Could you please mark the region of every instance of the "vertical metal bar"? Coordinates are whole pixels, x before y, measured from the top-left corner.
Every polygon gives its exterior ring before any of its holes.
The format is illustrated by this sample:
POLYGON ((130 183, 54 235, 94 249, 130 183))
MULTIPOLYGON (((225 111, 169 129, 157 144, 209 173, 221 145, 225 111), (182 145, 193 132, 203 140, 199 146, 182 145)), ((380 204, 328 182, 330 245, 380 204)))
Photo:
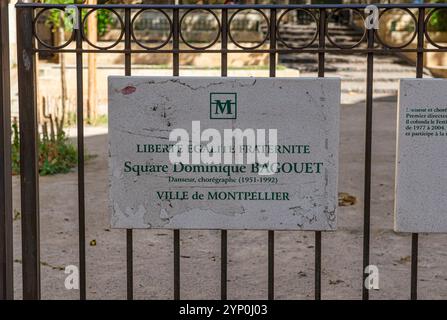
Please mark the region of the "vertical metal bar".
MULTIPOLYGON (((367 55, 366 103, 366 116, 365 149, 364 193, 364 215, 363 238, 363 253, 362 286, 362 300, 369 300, 369 292, 364 283, 367 275, 364 271, 369 264, 370 252, 370 216, 371 194, 371 173, 372 139, 372 124, 373 102, 373 59, 374 57, 373 52, 368 52, 367 55)), ((372 49, 374 45, 374 29, 367 29, 367 35, 368 49, 372 49)))
POLYGON ((416 72, 416 77, 418 78, 422 78, 423 76, 424 58, 424 46, 425 18, 425 8, 419 8, 418 19, 418 28, 417 45, 418 53, 417 51, 416 72))
POLYGON ((418 233, 412 233, 411 255, 411 289, 410 294, 411 300, 417 300, 417 292, 418 270, 418 233))
MULTIPOLYGON (((180 230, 173 230, 174 262, 174 300, 180 300, 180 230)), ((173 11, 173 76, 179 76, 179 9, 175 8, 173 11)))
MULTIPOLYGON (((270 12, 270 31, 269 29, 270 43, 269 66, 269 77, 276 77, 276 18, 277 14, 276 9, 271 9, 270 12)), ((269 229, 268 234, 268 300, 274 300, 274 231, 269 229)))
MULTIPOLYGON (((425 22, 424 24, 425 16, 425 8, 419 8, 418 17, 418 32, 417 45, 418 53, 417 51, 416 72, 416 78, 423 78, 424 56, 424 34, 425 22)), ((419 235, 416 233, 412 233, 411 256, 411 285, 410 294, 411 300, 417 300, 417 293, 418 271, 418 241, 419 235)))
POLYGON ((227 59, 228 57, 227 51, 228 47, 228 9, 222 9, 221 16, 221 23, 222 27, 221 28, 221 76, 223 77, 227 77, 228 63, 227 59))
POLYGON ((274 231, 269 229, 268 234, 268 299, 270 300, 274 300, 274 231))
MULTIPOLYGON (((315 231, 315 266, 314 289, 314 294, 315 300, 321 300, 321 263, 322 241, 322 236, 321 231, 315 231)), ((319 24, 319 50, 323 50, 318 52, 318 77, 324 77, 325 73, 325 52, 323 51, 325 48, 326 22, 326 9, 320 9, 319 24)))
POLYGON ((0 161, 0 300, 13 300, 13 233, 12 210, 11 144, 10 78, 9 41, 9 32, 8 1, 1 1, 0 6, 0 43, 2 44, 0 50, 0 96, 0 161))
POLYGON ((174 257, 174 300, 180 300, 180 233, 178 229, 176 229, 173 234, 174 236, 174 253, 173 251, 174 257))
POLYGON ((180 9, 177 8, 173 9, 173 39, 173 76, 179 76, 179 24, 179 10, 180 9))
MULTIPOLYGON (((127 278, 127 300, 133 300, 133 229, 126 229, 126 256, 127 264, 126 262, 127 278)), ((131 73, 131 52, 130 54, 131 46, 131 9, 126 7, 125 12, 125 51, 126 49, 125 58, 125 75, 130 77, 131 73)))
POLYGON ((127 229, 126 232, 126 257, 127 261, 126 265, 127 277, 127 300, 133 300, 133 230, 131 229, 127 229))
POLYGON ((269 76, 271 77, 275 77, 276 75, 276 9, 271 9, 270 12, 270 27, 269 34, 270 40, 269 47, 270 51, 269 58, 269 76))
POLYGON ((78 157, 77 161, 78 169, 78 199, 79 241, 79 277, 80 297, 81 301, 86 299, 86 257, 85 234, 85 185, 84 162, 84 112, 83 89, 83 59, 81 49, 82 51, 82 37, 81 28, 83 27, 81 24, 80 28, 75 30, 76 44, 76 48, 78 51, 76 53, 76 74, 77 106, 77 147, 78 157))
POLYGON ((38 164, 37 158, 38 154, 37 142, 38 138, 36 98, 36 82, 33 28, 33 8, 17 8, 17 38, 19 105, 20 129, 21 206, 22 240, 22 266, 23 288, 23 299, 27 300, 34 299, 40 299, 40 245, 39 222, 39 207, 38 164))
POLYGON ((221 300, 227 300, 227 230, 221 230, 221 300))
MULTIPOLYGON (((319 48, 320 50, 324 50, 325 48, 326 32, 326 10, 324 9, 320 9, 319 22, 319 48)), ((325 71, 325 52, 323 51, 319 51, 318 56, 318 77, 324 77, 325 71)))
MULTIPOLYGON (((227 32, 228 32, 228 9, 222 9, 221 16, 221 76, 226 78, 227 74, 228 64, 227 58, 228 38, 227 32)), ((221 230, 221 300, 227 300, 227 230, 221 230)))
POLYGON ((321 231, 316 231, 315 234, 315 262, 314 294, 314 299, 317 300, 321 300, 321 267, 322 245, 322 235, 321 231))

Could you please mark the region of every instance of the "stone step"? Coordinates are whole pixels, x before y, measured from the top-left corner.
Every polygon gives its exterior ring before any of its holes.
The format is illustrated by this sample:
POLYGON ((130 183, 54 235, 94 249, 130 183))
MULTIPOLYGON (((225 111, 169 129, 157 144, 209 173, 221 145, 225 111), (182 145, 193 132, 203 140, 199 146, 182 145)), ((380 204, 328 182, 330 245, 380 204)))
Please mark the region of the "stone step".
MULTIPOLYGON (((374 94, 382 94, 393 95, 393 96, 397 95, 398 91, 398 89, 382 88, 374 88, 373 93, 374 94)), ((366 90, 364 87, 354 88, 355 87, 343 88, 342 86, 341 92, 344 93, 350 93, 365 94, 366 96, 366 90)))
MULTIPOLYGON (((380 61, 375 61, 373 69, 375 74, 379 73, 387 73, 391 74, 396 73, 400 74, 403 73, 415 73, 416 67, 408 66, 396 65, 384 63, 380 63, 380 61)), ((366 73, 367 70, 366 61, 365 61, 364 65, 347 65, 333 64, 332 66, 336 68, 341 72, 354 72, 358 71, 359 72, 366 73)))
MULTIPOLYGON (((299 54, 292 53, 289 54, 282 54, 280 58, 280 62, 302 62, 303 60, 308 61, 318 61, 317 53, 297 53, 299 54)), ((325 54, 325 61, 328 63, 333 63, 337 62, 354 64, 355 63, 361 64, 365 62, 366 58, 359 57, 355 56, 351 56, 351 54, 348 58, 345 54, 344 56, 339 55, 325 54)))
MULTIPOLYGON (((400 79, 405 78, 414 78, 415 74, 409 75, 410 74, 406 74, 401 77, 391 78, 386 79, 386 78, 381 77, 375 77, 373 78, 373 82, 374 84, 378 83, 390 85, 398 85, 400 79)), ((350 77, 341 75, 338 73, 331 74, 329 71, 324 74, 328 77, 340 77, 344 83, 361 83, 363 82, 366 83, 366 78, 364 77, 350 77)))
MULTIPOLYGON (((307 38, 302 41, 289 41, 286 39, 282 39, 277 41, 277 47, 281 49, 286 49, 288 46, 292 48, 303 48, 303 47, 316 49, 319 45, 318 43, 318 39, 315 39, 312 44, 309 45, 311 38, 307 38)), ((325 48, 331 48, 329 49, 337 48, 342 47, 340 48, 349 47, 347 48, 357 45, 359 41, 349 41, 333 39, 335 45, 328 41, 326 41, 325 48)), ((356 49, 367 49, 367 44, 363 42, 356 46, 356 49)))
MULTIPOLYGON (((307 63, 309 64, 303 64, 299 66, 294 65, 284 64, 287 67, 292 69, 296 69, 300 71, 300 74, 304 72, 313 72, 315 73, 311 76, 315 77, 317 72, 318 72, 318 64, 313 64, 307 63)), ((325 66, 325 71, 328 72, 328 71, 335 72, 337 71, 337 69, 333 67, 329 66, 325 66)))
MULTIPOLYGON (((375 83, 381 83, 390 85, 397 85, 400 79, 405 78, 415 78, 415 72, 412 73, 404 73, 397 75, 389 75, 389 77, 377 74, 376 73, 372 81, 375 83)), ((341 78, 344 83, 366 83, 366 73, 352 75, 350 74, 344 74, 339 72, 327 71, 325 73, 325 77, 337 77, 341 78)), ((305 72, 301 72, 299 76, 315 76, 315 73, 305 72)))
MULTIPOLYGON (((380 78, 386 79, 391 78, 395 78, 414 77, 416 72, 414 67, 412 70, 401 70, 397 69, 391 70, 385 70, 378 68, 374 68, 374 77, 377 77, 380 72, 380 78)), ((325 72, 333 72, 339 75, 344 73, 350 74, 353 72, 359 72, 359 74, 366 76, 366 68, 355 68, 351 66, 347 66, 343 68, 338 67, 330 64, 325 64, 325 72)), ((293 64, 282 64, 288 68, 300 70, 300 72, 316 72, 318 69, 318 63, 314 62, 315 63, 293 64)), ((428 72, 424 72, 424 76, 432 76, 428 72)))
POLYGON ((281 39, 292 43, 293 42, 299 42, 297 43, 303 42, 307 42, 314 38, 314 34, 312 33, 302 33, 298 34, 281 34, 281 39))
MULTIPOLYGON (((364 83, 360 83, 356 85, 350 84, 352 83, 347 83, 342 81, 341 87, 341 91, 344 92, 366 93, 366 84, 364 83)), ((391 94, 395 95, 398 91, 398 86, 396 82, 396 86, 383 85, 376 83, 378 84, 375 83, 373 87, 373 92, 376 93, 384 93, 391 94)))
MULTIPOLYGON (((338 63, 341 67, 347 64, 354 66, 363 66, 366 61, 366 54, 360 54, 356 55, 350 54, 349 55, 343 54, 326 53, 325 57, 325 61, 328 62, 338 63)), ((376 55, 374 58, 374 63, 393 67, 393 69, 411 69, 415 67, 406 62, 395 57, 390 57, 386 56, 376 55)), ((305 53, 296 53, 280 54, 280 61, 289 62, 297 61, 304 58, 306 59, 313 59, 317 62, 317 53, 303 52, 305 53)))
MULTIPOLYGON (((287 32, 281 31, 279 32, 281 37, 281 38, 296 39, 301 39, 305 36, 306 37, 310 37, 314 36, 315 32, 315 30, 301 30, 303 31, 293 32, 287 32)), ((363 34, 355 33, 349 34, 342 32, 344 33, 328 33, 331 38, 341 37, 345 38, 358 39, 357 41, 361 39, 363 34)))
MULTIPOLYGON (((366 58, 362 58, 358 59, 355 57, 348 56, 343 58, 330 56, 326 56, 325 61, 326 65, 330 65, 334 67, 338 68, 342 71, 367 71, 366 58), (351 62, 349 58, 353 58, 351 62)), ((412 72, 415 70, 415 66, 404 64, 393 63, 392 61, 382 61, 379 59, 374 59, 374 70, 384 72, 412 72)), ((318 63, 318 59, 315 54, 305 55, 303 54, 302 56, 286 57, 283 55, 279 58, 279 62, 291 66, 295 65, 298 67, 305 63, 309 63, 310 64, 314 63, 318 63)))
MULTIPOLYGON (((314 49, 318 49, 319 45, 318 44, 318 40, 316 40, 310 45, 308 45, 308 44, 310 40, 301 42, 302 43, 296 43, 287 41, 286 40, 284 45, 283 41, 278 40, 277 49, 287 50, 289 48, 285 45, 286 44, 291 48, 299 48, 314 49)), ((329 42, 326 42, 325 48, 328 49, 336 49, 345 46, 351 45, 355 45, 357 43, 355 42, 349 42, 351 43, 343 42, 337 42, 335 43, 339 46, 338 47, 329 42)), ((361 43, 358 47, 355 48, 358 49, 365 49, 367 48, 366 44, 361 43)), ((351 53, 351 55, 355 55, 360 56, 365 55, 361 53, 351 53)), ((289 54, 287 53, 283 53, 284 55, 289 54)), ((331 53, 329 54, 333 54, 335 53, 331 53)))
MULTIPOLYGON (((298 31, 304 29, 315 29, 315 25, 314 23, 308 24, 289 24, 281 23, 280 27, 281 29, 283 28, 290 31, 298 31)), ((349 26, 341 25, 340 24, 328 23, 328 30, 334 31, 349 32, 355 32, 359 33, 360 32, 356 30, 349 26)))
MULTIPOLYGON (((373 79, 376 81, 391 82, 397 81, 402 78, 411 78, 415 76, 415 69, 411 72, 403 72, 405 71, 397 72, 382 72, 374 69, 374 75, 373 79)), ((333 76, 337 76, 347 80, 354 81, 361 81, 366 80, 366 72, 352 71, 342 71, 338 70, 338 71, 333 73, 333 76)), ((329 71, 328 75, 331 73, 329 71)))
MULTIPOLYGON (((366 93, 366 83, 367 61, 365 54, 338 54, 330 52, 325 54, 325 77, 341 77, 342 102, 363 100, 366 93)), ((375 96, 391 97, 397 94, 400 78, 411 78, 415 77, 416 69, 414 65, 410 65, 398 56, 388 55, 375 55, 374 60, 374 67, 373 90, 375 96)), ((316 77, 318 69, 318 57, 316 53, 301 53, 279 54, 279 63, 291 68, 300 70, 300 77, 316 77)), ((312 26, 288 25, 281 34, 283 40, 292 46, 298 47, 307 44, 313 36, 315 28, 312 26)), ((339 45, 352 45, 357 43, 361 35, 358 31, 351 28, 329 23, 331 39, 339 45)), ((318 48, 318 40, 308 47, 311 48, 318 48)), ((326 41, 327 48, 331 48, 335 47, 328 41, 326 41)), ((279 41, 278 48, 285 48, 284 44, 279 41)), ((366 43, 362 43, 359 48, 365 48, 366 43)), ((430 77, 430 73, 424 72, 425 76, 430 77)))
MULTIPOLYGON (((286 39, 290 41, 293 41, 306 40, 314 36, 314 32, 301 32, 297 33, 281 33, 281 37, 282 39, 286 39)), ((359 41, 362 37, 362 35, 360 34, 352 35, 348 35, 344 33, 340 33, 342 34, 331 34, 329 35, 331 39, 343 39, 355 41, 359 41)))
MULTIPOLYGON (((341 93, 362 93, 366 94, 366 81, 354 81, 342 79, 341 84, 341 93)), ((381 81, 374 81, 373 88, 373 93, 378 93, 394 95, 397 93, 399 84, 398 81, 387 82, 381 81)), ((313 73, 301 73, 299 77, 312 77, 316 75, 313 73)), ((329 77, 337 76, 338 75, 330 73, 326 72, 324 76, 329 77)))

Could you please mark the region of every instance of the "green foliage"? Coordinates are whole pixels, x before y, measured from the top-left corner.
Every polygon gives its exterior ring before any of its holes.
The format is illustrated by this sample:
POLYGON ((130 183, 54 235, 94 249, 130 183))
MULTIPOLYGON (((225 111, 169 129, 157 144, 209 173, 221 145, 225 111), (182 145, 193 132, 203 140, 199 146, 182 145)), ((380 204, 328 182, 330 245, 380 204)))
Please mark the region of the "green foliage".
POLYGON ((75 125, 77 121, 77 114, 74 112, 70 112, 70 111, 66 113, 63 126, 68 127, 75 125))
MULTIPOLYGON (((50 139, 47 135, 43 135, 41 139, 38 142, 38 162, 40 175, 50 175, 69 172, 77 163, 77 152, 75 146, 69 142, 64 133, 58 135, 55 139, 50 139)), ((12 125, 12 133, 13 137, 12 148, 12 166, 13 174, 20 174, 20 146, 19 133, 17 121, 14 121, 12 125)))
MULTIPOLYGON (((440 9, 442 10, 438 10, 432 15, 428 24, 428 30, 431 31, 447 31, 447 9, 440 9)), ((430 2, 434 3, 443 3, 446 1, 442 0, 437 0, 433 1, 430 2)))
POLYGON ((105 34, 107 30, 108 25, 111 23, 111 12, 107 10, 102 9, 98 9, 100 10, 97 10, 97 23, 98 35, 101 36, 105 34))
MULTIPOLYGON (((72 26, 67 15, 64 15, 62 19, 61 18, 62 11, 57 9, 51 9, 47 19, 46 24, 51 27, 53 32, 55 32, 57 28, 62 27, 67 31, 72 31, 72 26), (63 20, 63 25, 60 24, 63 20)), ((112 22, 111 17, 111 12, 107 10, 103 9, 96 10, 97 21, 97 25, 98 35, 100 36, 104 35, 107 30, 108 26, 112 22)), ((67 5, 72 4, 83 3, 79 0, 43 0, 42 3, 55 4, 63 4, 67 5)), ((87 13, 87 10, 83 9, 81 12, 81 22, 87 13)))
MULTIPOLYGON (((63 15, 62 20, 61 18, 62 11, 58 9, 51 9, 50 8, 48 17, 46 23, 48 26, 52 27, 52 32, 56 32, 57 28, 62 27, 69 31, 72 31, 72 26, 66 15, 63 15), (60 24, 63 20, 63 25, 60 24)), ((79 1, 75 0, 44 0, 41 2, 49 4, 64 4, 66 5, 79 3, 79 1)))
POLYGON ((65 173, 69 172, 71 168, 75 167, 77 162, 77 154, 76 149, 73 144, 70 143, 63 133, 53 141, 44 136, 39 145, 39 173, 42 175, 50 175, 60 173, 65 173))
POLYGON ((98 126, 103 126, 108 124, 108 116, 106 115, 98 115, 95 120, 93 124, 93 125, 98 126))

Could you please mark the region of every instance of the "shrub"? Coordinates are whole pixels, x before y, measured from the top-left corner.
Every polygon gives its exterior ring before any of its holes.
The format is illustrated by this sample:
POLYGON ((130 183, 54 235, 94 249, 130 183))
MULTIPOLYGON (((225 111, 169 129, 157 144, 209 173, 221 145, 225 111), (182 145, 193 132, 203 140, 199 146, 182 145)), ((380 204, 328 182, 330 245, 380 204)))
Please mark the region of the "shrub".
MULTIPOLYGON (((427 27, 429 31, 441 31, 439 32, 447 31, 447 9, 442 9, 437 11, 431 16, 431 17, 427 27)), ((434 3, 444 3, 444 1, 442 0, 437 0, 433 1, 430 2, 434 3)))
MULTIPOLYGON (((77 163, 77 152, 75 146, 68 140, 63 131, 53 138, 49 137, 45 132, 39 139, 38 144, 38 157, 39 175, 50 175, 69 172, 77 163)), ((20 174, 20 143, 18 126, 16 120, 14 120, 12 126, 12 166, 13 174, 20 174)))

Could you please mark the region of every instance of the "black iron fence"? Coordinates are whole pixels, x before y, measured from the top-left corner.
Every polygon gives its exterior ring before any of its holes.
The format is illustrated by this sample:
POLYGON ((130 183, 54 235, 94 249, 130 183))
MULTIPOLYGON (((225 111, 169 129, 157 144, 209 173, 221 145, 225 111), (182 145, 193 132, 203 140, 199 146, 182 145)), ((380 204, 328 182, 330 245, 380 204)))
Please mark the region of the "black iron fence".
POLYGON ((0 115, 1 119, 0 124, 0 220, 0 299, 13 299, 13 270, 12 217, 12 204, 11 149, 11 137, 10 133, 11 127, 10 94, 9 52, 9 37, 8 14, 8 5, 5 0, 0 3, 0 43, 2 44, 0 48, 0 68, 1 72, 0 77, 0 115))
MULTIPOLYGON (((66 6, 34 3, 17 3, 17 11, 19 106, 21 150, 21 188, 23 299, 40 299, 39 183, 37 153, 38 130, 36 104, 36 55, 43 52, 58 53, 70 53, 76 56, 77 112, 79 251, 80 285, 80 299, 87 298, 86 267, 84 153, 83 54, 93 52, 100 54, 115 53, 124 55, 125 75, 131 75, 132 68, 131 57, 135 53, 157 54, 162 53, 172 55, 172 75, 179 76, 180 65, 179 55, 183 53, 218 53, 221 57, 221 77, 228 76, 228 54, 242 52, 261 52, 269 55, 269 76, 275 78, 278 54, 290 54, 313 53, 318 57, 318 77, 325 77, 325 53, 360 54, 367 57, 366 96, 363 231, 363 269, 369 265, 370 251, 371 179, 373 92, 373 59, 375 55, 395 53, 413 53, 417 55, 415 77, 423 77, 424 52, 447 52, 447 48, 433 41, 428 31, 428 25, 432 16, 438 11, 447 9, 447 4, 399 5, 378 4, 381 16, 389 10, 400 10, 409 15, 414 26, 407 41, 398 45, 388 44, 374 28, 366 28, 364 24, 358 26, 364 31, 359 42, 352 44, 344 45, 331 38, 328 21, 341 11, 348 11, 364 21, 368 18, 364 11, 366 4, 350 5, 122 5, 76 5, 78 9, 86 12, 79 29, 75 29, 65 43, 57 46, 46 43, 35 33, 36 19, 46 11, 55 9, 64 10, 66 6), (116 16, 121 28, 117 41, 102 47, 89 41, 84 31, 88 14, 99 9, 107 10, 116 16), (202 46, 189 43, 182 32, 183 18, 197 10, 209 12, 216 20, 218 27, 217 35, 210 44, 202 46), (138 40, 133 30, 136 15, 149 10, 163 14, 169 23, 169 36, 160 44, 145 44, 138 40), (253 10, 261 15, 267 26, 264 39, 255 45, 240 44, 231 31, 231 24, 235 16, 245 10, 253 10), (315 22, 315 36, 302 45, 295 45, 283 40, 279 28, 286 14, 295 10, 298 16, 315 22), (427 48, 423 43, 430 43, 432 48, 427 48), (410 46, 415 40, 417 46, 410 46)), ((0 147, 2 153, 0 163, 0 299, 13 298, 12 265, 11 177, 10 160, 9 68, 7 45, 8 41, 6 1, 1 1, 1 61, 2 121, 0 125, 0 147)), ((322 242, 322 234, 318 230, 315 234, 314 289, 315 300, 321 298, 322 242)), ((174 230, 173 247, 174 299, 180 299, 180 242, 181 230, 174 230)), ((133 270, 133 230, 127 230, 126 242, 127 252, 127 297, 132 300, 134 291, 133 270)), ((221 230, 221 299, 227 299, 227 230, 221 230)), ((268 230, 268 299, 274 299, 274 231, 268 230)), ((417 299, 418 234, 412 234, 411 279, 411 299, 417 299)), ((369 299, 368 290, 362 285, 362 298, 369 299)), ((367 274, 359 275, 362 284, 367 274)))

